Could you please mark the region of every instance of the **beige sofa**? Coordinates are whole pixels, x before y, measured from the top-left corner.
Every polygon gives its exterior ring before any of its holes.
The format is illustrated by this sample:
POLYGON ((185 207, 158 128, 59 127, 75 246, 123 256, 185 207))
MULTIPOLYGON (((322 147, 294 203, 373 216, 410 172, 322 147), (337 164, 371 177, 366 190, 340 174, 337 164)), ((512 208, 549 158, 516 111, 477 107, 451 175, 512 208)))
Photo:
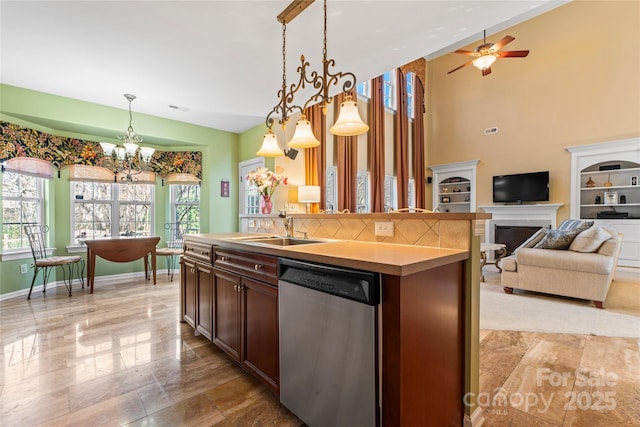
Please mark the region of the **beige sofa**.
POLYGON ((604 308, 603 304, 612 281, 621 248, 622 236, 619 234, 608 239, 598 248, 597 252, 587 253, 564 250, 529 248, 518 249, 515 254, 501 260, 502 273, 501 283, 506 293, 513 293, 513 289, 519 289, 590 300, 594 301, 597 308, 604 308))

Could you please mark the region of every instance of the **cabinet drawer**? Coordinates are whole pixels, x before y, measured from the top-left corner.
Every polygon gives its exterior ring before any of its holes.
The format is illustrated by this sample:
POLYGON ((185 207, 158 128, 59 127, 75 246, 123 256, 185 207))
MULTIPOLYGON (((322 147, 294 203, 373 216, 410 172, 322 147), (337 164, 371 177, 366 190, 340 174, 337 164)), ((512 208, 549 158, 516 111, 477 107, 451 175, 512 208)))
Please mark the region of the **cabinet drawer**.
POLYGON ((239 251, 223 249, 217 249, 215 252, 215 266, 224 269, 238 273, 248 277, 256 279, 273 285, 277 285, 277 257, 259 254, 255 254, 239 251))
POLYGON ((203 262, 207 263, 209 265, 213 265, 213 253, 214 253, 212 245, 192 242, 185 242, 185 247, 184 256, 203 262))

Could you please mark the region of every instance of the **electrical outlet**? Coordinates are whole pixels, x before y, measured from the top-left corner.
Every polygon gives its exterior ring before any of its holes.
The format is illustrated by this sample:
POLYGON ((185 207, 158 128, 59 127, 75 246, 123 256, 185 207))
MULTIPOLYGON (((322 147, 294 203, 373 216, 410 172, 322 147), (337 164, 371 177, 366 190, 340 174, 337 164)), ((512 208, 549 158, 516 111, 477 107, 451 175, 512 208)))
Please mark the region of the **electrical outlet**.
POLYGON ((391 221, 375 221, 375 227, 374 232, 375 236, 383 236, 392 237, 394 234, 394 223, 391 221))
POLYGON ((27 264, 21 264, 20 266, 20 270, 21 274, 26 274, 28 272, 28 268, 27 264))

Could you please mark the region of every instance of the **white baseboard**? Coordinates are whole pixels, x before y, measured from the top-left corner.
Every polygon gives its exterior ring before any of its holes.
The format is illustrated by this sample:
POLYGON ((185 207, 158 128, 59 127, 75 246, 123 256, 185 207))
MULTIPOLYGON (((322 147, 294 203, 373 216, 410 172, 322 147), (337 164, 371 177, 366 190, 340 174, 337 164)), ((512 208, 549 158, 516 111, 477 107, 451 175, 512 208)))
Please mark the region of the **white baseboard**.
MULTIPOLYGON (((134 272, 136 273, 116 274, 117 275, 99 276, 95 277, 95 285, 102 283, 116 281, 124 281, 134 279, 139 279, 140 277, 144 277, 144 272, 134 272)), ((2 301, 18 297, 27 296, 29 292, 28 286, 27 288, 0 295, 0 301, 2 301)), ((60 281, 51 282, 47 284, 47 288, 52 289, 61 286, 65 286, 64 282, 60 280, 60 281)), ((43 289, 43 285, 35 285, 33 288, 32 295, 39 293, 41 294, 43 289)), ((157 270, 156 274, 158 278, 161 274, 167 274, 167 269, 163 270, 157 270)), ((79 285, 79 281, 74 277, 73 286, 75 290, 79 285)), ((85 285, 87 284, 85 277, 85 285)))
POLYGON ((465 414, 464 421, 464 427, 481 427, 485 421, 483 415, 481 407, 477 407, 471 415, 471 416, 465 414))

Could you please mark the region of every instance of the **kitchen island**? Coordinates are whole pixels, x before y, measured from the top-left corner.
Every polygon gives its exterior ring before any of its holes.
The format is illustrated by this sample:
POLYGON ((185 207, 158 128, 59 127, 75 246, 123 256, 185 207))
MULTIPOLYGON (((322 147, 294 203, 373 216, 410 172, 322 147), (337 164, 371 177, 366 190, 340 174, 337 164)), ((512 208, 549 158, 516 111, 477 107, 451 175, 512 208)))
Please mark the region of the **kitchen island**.
POLYGON ((287 246, 256 244, 249 240, 257 234, 249 233, 185 235, 185 256, 182 262, 183 313, 187 321, 233 357, 242 366, 261 380, 274 392, 278 394, 277 313, 277 258, 286 258, 379 273, 381 277, 381 302, 378 308, 378 318, 381 425, 462 425, 466 414, 462 399, 466 389, 465 368, 466 343, 465 293, 470 255, 470 250, 337 240, 287 246), (266 345, 267 349, 256 350, 256 345, 266 345))

